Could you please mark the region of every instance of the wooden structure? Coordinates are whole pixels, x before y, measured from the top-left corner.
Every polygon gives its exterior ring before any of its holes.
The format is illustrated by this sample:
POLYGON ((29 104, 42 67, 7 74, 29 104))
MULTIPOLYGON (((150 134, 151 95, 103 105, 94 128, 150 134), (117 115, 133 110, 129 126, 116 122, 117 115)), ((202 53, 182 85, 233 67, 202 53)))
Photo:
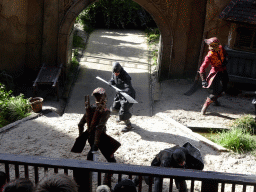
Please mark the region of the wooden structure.
POLYGON ((63 65, 62 64, 56 67, 57 66, 51 66, 47 65, 44 63, 41 68, 35 81, 34 82, 33 86, 34 88, 34 95, 35 97, 37 86, 40 84, 48 84, 52 85, 52 87, 56 89, 56 94, 58 101, 59 99, 59 77, 60 77, 63 65))
POLYGON ((88 161, 83 161, 67 159, 55 159, 46 157, 34 156, 25 156, 0 153, 0 164, 5 166, 0 166, 0 170, 6 172, 8 177, 8 182, 12 174, 14 178, 25 177, 36 183, 41 180, 45 172, 56 173, 64 173, 70 175, 75 172, 83 173, 83 177, 75 178, 73 179, 83 181, 80 185, 80 191, 85 191, 92 192, 92 177, 85 173, 97 172, 98 177, 97 185, 101 185, 101 173, 109 173, 118 174, 118 181, 121 181, 123 175, 127 175, 131 180, 132 176, 138 175, 139 179, 138 192, 141 192, 144 188, 142 190, 142 176, 150 176, 148 191, 152 192, 153 177, 159 177, 162 179, 170 179, 169 192, 173 191, 173 179, 180 178, 191 181, 190 191, 194 191, 195 182, 201 182, 201 192, 217 192, 219 187, 222 192, 227 191, 227 184, 231 185, 231 191, 241 191, 241 187, 243 192, 248 191, 256 192, 256 175, 233 174, 229 173, 224 173, 209 171, 203 171, 184 169, 172 169, 160 167, 129 165, 114 163, 108 163, 88 161), (238 185, 240 185, 240 189, 236 189, 238 185))
POLYGON ((226 52, 227 51, 229 58, 228 64, 227 65, 227 69, 229 76, 230 80, 233 82, 245 83, 252 84, 256 84, 256 53, 247 52, 229 49, 228 47, 225 47, 226 52))

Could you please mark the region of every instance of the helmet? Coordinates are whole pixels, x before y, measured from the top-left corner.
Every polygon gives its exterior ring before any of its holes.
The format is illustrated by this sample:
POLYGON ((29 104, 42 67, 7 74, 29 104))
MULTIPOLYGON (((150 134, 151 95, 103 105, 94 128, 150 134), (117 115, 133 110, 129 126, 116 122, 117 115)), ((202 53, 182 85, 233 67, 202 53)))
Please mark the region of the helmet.
POLYGON ((107 96, 104 88, 99 87, 97 88, 92 92, 92 96, 94 96, 95 97, 97 102, 100 102, 102 98, 105 102, 107 98, 107 96))
POLYGON ((206 39, 204 40, 207 45, 213 44, 214 43, 219 44, 220 42, 217 37, 211 37, 213 38, 206 39))
POLYGON ((119 62, 114 62, 113 65, 113 72, 116 73, 120 72, 122 68, 122 67, 119 62))

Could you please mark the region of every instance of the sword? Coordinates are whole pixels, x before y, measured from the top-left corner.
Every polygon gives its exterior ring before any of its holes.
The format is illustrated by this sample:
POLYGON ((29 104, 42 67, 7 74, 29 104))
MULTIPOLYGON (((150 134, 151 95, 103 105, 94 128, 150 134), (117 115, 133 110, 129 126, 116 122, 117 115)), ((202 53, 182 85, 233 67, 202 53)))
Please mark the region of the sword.
MULTIPOLYGON (((125 97, 129 103, 139 103, 131 97, 131 96, 124 92, 120 89, 112 85, 110 85, 112 88, 113 88, 125 97)), ((101 78, 102 77, 97 76, 96 78, 100 80, 109 85, 108 83, 108 82, 101 78)))

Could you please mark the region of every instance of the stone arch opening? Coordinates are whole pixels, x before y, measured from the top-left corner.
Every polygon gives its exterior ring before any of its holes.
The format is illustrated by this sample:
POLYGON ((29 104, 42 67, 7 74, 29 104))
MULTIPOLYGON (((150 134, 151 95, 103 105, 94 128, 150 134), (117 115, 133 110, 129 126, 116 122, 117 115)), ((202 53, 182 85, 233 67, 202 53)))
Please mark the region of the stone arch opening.
MULTIPOLYGON (((141 6, 151 15, 158 27, 161 35, 160 40, 160 44, 158 60, 158 76, 159 80, 167 78, 169 70, 171 50, 172 48, 172 33, 171 29, 170 20, 166 18, 165 14, 160 10, 158 8, 155 4, 146 2, 143 0, 133 0, 141 6)), ((60 25, 58 37, 58 63, 63 63, 65 67, 67 64, 69 37, 70 32, 74 24, 76 18, 85 8, 96 1, 94 0, 79 0, 74 3, 69 9, 66 13, 60 25)))

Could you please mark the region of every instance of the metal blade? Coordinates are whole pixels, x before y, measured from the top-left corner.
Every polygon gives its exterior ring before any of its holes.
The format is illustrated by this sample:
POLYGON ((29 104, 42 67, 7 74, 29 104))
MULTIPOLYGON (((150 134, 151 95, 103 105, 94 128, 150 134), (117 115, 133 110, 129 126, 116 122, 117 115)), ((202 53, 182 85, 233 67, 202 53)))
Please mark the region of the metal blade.
POLYGON ((120 92, 120 94, 121 94, 126 98, 129 103, 139 103, 135 100, 130 96, 126 93, 124 92, 120 92))
MULTIPOLYGON (((110 86, 116 90, 126 98, 129 103, 139 103, 130 96, 126 93, 124 92, 121 91, 123 90, 116 88, 118 87, 116 87, 112 85, 110 86)), ((97 76, 96 78, 100 80, 109 85, 108 82, 101 78, 102 77, 97 76)))

